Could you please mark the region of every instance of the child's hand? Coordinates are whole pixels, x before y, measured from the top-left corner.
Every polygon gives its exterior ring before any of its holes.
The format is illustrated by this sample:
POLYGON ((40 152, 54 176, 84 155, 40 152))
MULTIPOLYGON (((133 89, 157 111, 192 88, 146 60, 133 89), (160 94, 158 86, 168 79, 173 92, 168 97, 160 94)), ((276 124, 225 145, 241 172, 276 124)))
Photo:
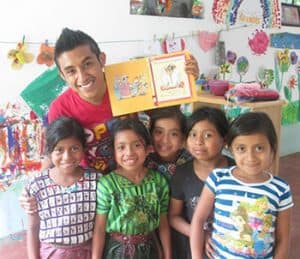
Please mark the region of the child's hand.
POLYGON ((209 231, 205 231, 205 240, 204 251, 208 258, 213 259, 215 254, 214 253, 214 249, 211 237, 211 232, 209 231))
POLYGON ((190 58, 186 60, 185 67, 186 72, 189 74, 193 75, 196 80, 199 76, 199 69, 198 64, 195 58, 191 55, 190 54, 190 58))
POLYGON ((34 197, 30 197, 25 189, 24 189, 21 194, 20 199, 19 197, 20 206, 24 209, 26 213, 31 214, 33 214, 37 212, 37 203, 35 198, 34 197))

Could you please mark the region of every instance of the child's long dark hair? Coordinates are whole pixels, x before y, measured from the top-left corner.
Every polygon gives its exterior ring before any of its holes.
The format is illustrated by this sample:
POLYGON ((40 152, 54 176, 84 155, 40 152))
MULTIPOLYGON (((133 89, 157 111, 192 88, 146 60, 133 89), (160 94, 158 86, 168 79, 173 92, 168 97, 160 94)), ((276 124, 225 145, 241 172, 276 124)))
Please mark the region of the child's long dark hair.
POLYGON ((191 116, 187 119, 187 126, 186 137, 188 137, 188 135, 197 122, 206 120, 213 124, 216 129, 220 135, 221 137, 225 138, 227 134, 229 126, 228 121, 226 117, 224 112, 220 109, 216 108, 203 106, 194 111, 191 116))
POLYGON ((259 133, 265 135, 267 138, 271 147, 271 148, 275 155, 277 151, 277 137, 275 129, 273 124, 271 120, 267 114, 262 112, 250 112, 241 115, 234 120, 231 124, 229 130, 226 141, 229 147, 235 138, 242 135, 249 135, 259 133))
POLYGON ((79 140, 84 148, 86 141, 84 130, 82 126, 74 119, 66 117, 60 117, 52 122, 47 128, 46 135, 46 154, 48 154, 52 153, 54 149, 58 142, 64 139, 74 137, 74 138, 79 140))
POLYGON ((180 125, 180 129, 183 135, 185 135, 186 129, 186 118, 184 114, 181 111, 179 106, 172 106, 170 107, 166 107, 153 110, 150 114, 150 131, 151 135, 154 129, 155 125, 155 124, 158 120, 163 119, 173 119, 177 120, 178 124, 180 125))
POLYGON ((115 138, 116 134, 122 131, 127 130, 131 130, 133 131, 144 140, 145 144, 145 146, 149 146, 151 143, 150 136, 148 131, 144 124, 142 122, 135 118, 129 118, 121 120, 120 120, 116 122, 113 126, 113 128, 112 141, 114 146, 115 138))

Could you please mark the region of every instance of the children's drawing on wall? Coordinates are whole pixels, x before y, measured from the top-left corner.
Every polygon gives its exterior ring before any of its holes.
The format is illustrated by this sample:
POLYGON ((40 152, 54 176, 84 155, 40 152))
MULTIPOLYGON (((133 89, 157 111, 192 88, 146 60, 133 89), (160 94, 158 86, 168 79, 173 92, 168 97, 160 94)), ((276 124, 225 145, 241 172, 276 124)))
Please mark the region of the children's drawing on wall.
POLYGON ((258 68, 257 77, 257 79, 260 84, 262 88, 269 88, 269 86, 273 83, 274 79, 274 71, 273 69, 265 68, 263 65, 258 68))
POLYGON ((266 28, 280 27, 281 23, 280 17, 279 0, 270 1, 266 0, 256 0, 252 1, 242 0, 231 0, 227 1, 219 0, 214 0, 212 10, 212 14, 215 22, 219 24, 224 24, 228 26, 241 25, 255 25, 259 27, 266 28))
POLYGON ((13 104, 9 103, 0 107, 0 208, 0 238, 8 236, 19 231, 24 230, 24 222, 26 219, 24 211, 19 205, 18 198, 22 189, 31 173, 39 170, 41 166, 41 162, 40 158, 43 152, 43 136, 42 123, 28 108, 28 107, 20 102, 13 104))
POLYGON ((250 48, 255 55, 261 55, 266 53, 269 43, 269 38, 267 34, 267 33, 262 30, 259 30, 257 29, 248 40, 248 43, 250 48))
POLYGON ((115 78, 114 91, 115 97, 120 100, 128 98, 133 98, 138 96, 142 96, 146 95, 149 88, 148 84, 146 80, 146 76, 143 74, 139 74, 141 75, 138 75, 133 78, 131 78, 127 75, 116 76, 115 78))
POLYGON ((205 8, 202 0, 130 0, 130 14, 149 15, 161 16, 176 17, 203 19, 204 15, 205 8))
POLYGON ((282 121, 282 125, 292 124, 300 121, 300 107, 299 103, 300 99, 300 84, 299 80, 300 78, 299 69, 298 54, 294 51, 290 51, 288 48, 283 50, 278 50, 276 54, 274 65, 275 65, 274 72, 275 70, 275 83, 277 91, 281 93, 281 96, 285 98, 287 102, 287 104, 283 106, 282 121))

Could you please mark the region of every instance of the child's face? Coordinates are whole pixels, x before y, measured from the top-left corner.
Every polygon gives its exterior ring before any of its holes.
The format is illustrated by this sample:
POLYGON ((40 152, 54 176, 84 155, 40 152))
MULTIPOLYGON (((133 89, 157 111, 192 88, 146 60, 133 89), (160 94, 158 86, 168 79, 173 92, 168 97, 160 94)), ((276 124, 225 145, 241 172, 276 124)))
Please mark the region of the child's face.
POLYGON ((148 155, 148 150, 145 146, 144 140, 132 130, 124 130, 119 132, 115 136, 114 143, 115 157, 116 161, 120 167, 127 171, 139 170, 143 165, 147 155, 148 155))
POLYGON ((196 123, 189 133, 187 140, 187 148, 194 158, 198 160, 208 161, 213 159, 220 155, 224 144, 224 139, 220 135, 214 125, 207 120, 203 120, 196 123))
POLYGON ((77 168, 84 156, 84 151, 83 147, 81 143, 78 139, 71 137, 72 138, 61 139, 63 140, 59 141, 50 155, 51 160, 54 165, 60 172, 65 173, 72 174, 77 168))
POLYGON ((172 118, 163 118, 156 121, 152 133, 152 140, 155 151, 163 161, 171 161, 175 159, 177 155, 179 150, 183 147, 183 143, 184 137, 181 131, 181 128, 177 120, 172 118))
POLYGON ((60 66, 61 75, 67 82, 72 89, 79 94, 80 97, 88 102, 97 104, 101 101, 104 94, 106 90, 105 84, 104 75, 102 71, 105 61, 105 56, 101 57, 102 53, 99 58, 92 52, 89 45, 83 45, 75 48, 69 51, 64 52, 58 57, 58 61, 60 66))
POLYGON ((259 133, 249 135, 245 135, 237 136, 232 142, 231 147, 230 147, 236 163, 239 170, 239 174, 243 174, 247 178, 254 179, 259 176, 266 170, 270 168, 273 158, 273 153, 269 142, 266 136, 259 133))

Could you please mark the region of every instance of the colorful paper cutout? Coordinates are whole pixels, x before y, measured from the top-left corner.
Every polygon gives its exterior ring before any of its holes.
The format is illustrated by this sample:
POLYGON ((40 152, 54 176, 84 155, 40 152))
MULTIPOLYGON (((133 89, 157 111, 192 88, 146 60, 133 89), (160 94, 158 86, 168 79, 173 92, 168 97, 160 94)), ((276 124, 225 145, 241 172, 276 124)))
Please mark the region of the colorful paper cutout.
POLYGON ((298 49, 300 49, 300 34, 294 34, 286 32, 282 33, 274 33, 270 35, 270 46, 276 48, 298 49))
POLYGON ((237 65, 237 73, 239 74, 240 78, 240 82, 242 82, 242 76, 246 74, 249 68, 249 62, 247 58, 243 56, 242 56, 237 59, 236 67, 237 65))
POLYGON ((216 46, 218 38, 218 33, 205 31, 200 31, 198 35, 199 43, 201 49, 205 52, 209 51, 212 48, 216 46))
POLYGON ((175 38, 173 39, 165 39, 162 43, 162 48, 164 53, 171 53, 181 51, 185 49, 185 43, 184 39, 175 38))
POLYGON ((8 53, 7 57, 10 59, 12 59, 11 67, 15 70, 17 70, 21 69, 24 64, 32 62, 34 58, 34 55, 26 51, 27 49, 27 44, 25 43, 25 39, 24 36, 22 42, 19 42, 17 45, 16 49, 11 49, 8 53))
POLYGON ((228 62, 229 63, 233 65, 235 63, 237 56, 235 52, 228 50, 230 51, 227 51, 226 59, 228 62))
POLYGON ((40 169, 41 163, 40 158, 43 152, 43 135, 42 124, 40 120, 35 120, 31 119, 29 109, 19 104, 11 104, 9 103, 0 108, 1 119, 0 130, 0 186, 4 192, 18 177, 40 169))
POLYGON ((253 1, 239 0, 214 0, 212 7, 212 13, 214 21, 219 24, 225 24, 228 26, 232 26, 238 24, 253 24, 258 26, 260 25, 264 28, 271 28, 275 27, 280 28, 281 24, 279 0, 270 1, 268 0, 253 1))
POLYGON ((37 63, 40 64, 45 64, 49 67, 53 65, 54 61, 54 47, 49 46, 47 42, 42 44, 41 43, 40 49, 40 53, 37 57, 37 63))
POLYGON ((248 43, 250 47, 254 54, 258 55, 265 54, 266 51, 269 43, 269 38, 265 31, 260 30, 256 30, 252 37, 248 39, 248 43))

